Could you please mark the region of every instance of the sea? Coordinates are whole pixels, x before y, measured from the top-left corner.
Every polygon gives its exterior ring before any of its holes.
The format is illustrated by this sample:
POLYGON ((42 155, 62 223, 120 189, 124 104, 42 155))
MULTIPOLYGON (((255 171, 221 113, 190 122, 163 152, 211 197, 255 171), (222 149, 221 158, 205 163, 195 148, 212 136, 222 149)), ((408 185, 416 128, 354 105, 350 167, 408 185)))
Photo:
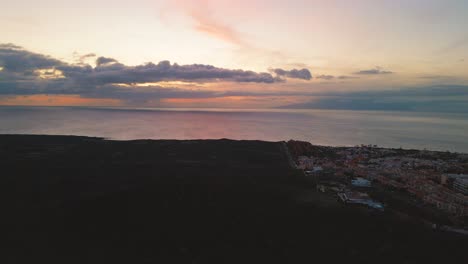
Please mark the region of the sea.
POLYGON ((365 111, 336 110, 286 109, 156 109, 142 108, 135 109, 121 108, 52 107, 19 107, 1 106, 0 111, 0 134, 76 135, 98 137, 117 140, 152 139, 221 139, 283 141, 292 139, 306 141, 319 145, 338 146, 377 145, 382 147, 460 152, 468 153, 468 114, 413 112, 365 111))

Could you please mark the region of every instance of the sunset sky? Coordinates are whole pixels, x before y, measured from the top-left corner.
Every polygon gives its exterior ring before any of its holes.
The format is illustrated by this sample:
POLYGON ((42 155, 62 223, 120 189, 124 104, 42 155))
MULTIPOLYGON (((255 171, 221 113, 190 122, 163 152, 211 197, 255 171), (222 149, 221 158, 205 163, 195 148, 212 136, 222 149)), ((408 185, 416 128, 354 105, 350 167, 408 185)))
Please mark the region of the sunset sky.
POLYGON ((378 109, 468 112, 468 1, 456 0, 334 0, 251 0, 247 1, 207 0, 132 0, 73 1, 67 0, 17 0, 3 1, 0 19, 0 84, 0 105, 61 105, 80 106, 269 108, 274 107, 350 109, 378 109))

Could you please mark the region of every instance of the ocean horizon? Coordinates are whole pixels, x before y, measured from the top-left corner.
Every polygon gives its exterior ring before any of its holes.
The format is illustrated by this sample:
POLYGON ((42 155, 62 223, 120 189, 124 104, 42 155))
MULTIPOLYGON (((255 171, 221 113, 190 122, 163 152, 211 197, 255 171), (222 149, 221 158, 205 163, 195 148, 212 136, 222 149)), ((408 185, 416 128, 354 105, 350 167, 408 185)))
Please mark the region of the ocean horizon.
POLYGON ((290 139, 307 141, 317 145, 337 146, 374 145, 393 148, 422 149, 468 153, 468 114, 413 112, 365 111, 294 109, 230 109, 208 108, 120 108, 94 107, 49 107, 1 106, 0 111, 0 134, 74 135, 79 136, 101 137, 116 140, 155 139, 216 139, 227 138, 237 140, 285 141, 290 139))

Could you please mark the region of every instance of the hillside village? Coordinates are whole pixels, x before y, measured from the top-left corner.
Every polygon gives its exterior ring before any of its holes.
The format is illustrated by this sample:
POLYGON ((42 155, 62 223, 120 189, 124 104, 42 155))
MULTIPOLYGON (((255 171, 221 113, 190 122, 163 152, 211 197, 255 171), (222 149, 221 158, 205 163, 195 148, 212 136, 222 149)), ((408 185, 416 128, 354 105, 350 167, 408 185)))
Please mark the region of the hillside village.
POLYGON ((468 154, 461 154, 455 153, 381 148, 376 146, 366 145, 351 147, 332 147, 314 146, 307 142, 289 141, 287 145, 299 169, 303 170, 307 178, 314 183, 318 191, 332 193, 340 200, 348 205, 356 204, 380 211, 390 209, 398 213, 423 220, 435 228, 445 225, 466 228, 468 216, 468 154))

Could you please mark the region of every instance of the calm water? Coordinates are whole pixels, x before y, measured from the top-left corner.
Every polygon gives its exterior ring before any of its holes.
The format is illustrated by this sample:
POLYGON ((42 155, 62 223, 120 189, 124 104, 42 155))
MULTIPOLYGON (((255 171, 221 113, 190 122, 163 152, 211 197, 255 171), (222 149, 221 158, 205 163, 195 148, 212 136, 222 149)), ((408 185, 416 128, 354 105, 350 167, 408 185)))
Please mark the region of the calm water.
POLYGON ((380 146, 455 151, 468 153, 468 114, 448 114, 366 111, 316 110, 229 110, 213 109, 199 110, 181 109, 177 110, 159 109, 143 109, 135 110, 83 108, 41 107, 0 107, 0 134, 38 134, 95 136, 121 140, 132 139, 216 139, 220 138, 243 139, 253 139, 273 141, 293 139, 309 141, 315 144, 338 146, 364 144, 376 144, 380 146))

